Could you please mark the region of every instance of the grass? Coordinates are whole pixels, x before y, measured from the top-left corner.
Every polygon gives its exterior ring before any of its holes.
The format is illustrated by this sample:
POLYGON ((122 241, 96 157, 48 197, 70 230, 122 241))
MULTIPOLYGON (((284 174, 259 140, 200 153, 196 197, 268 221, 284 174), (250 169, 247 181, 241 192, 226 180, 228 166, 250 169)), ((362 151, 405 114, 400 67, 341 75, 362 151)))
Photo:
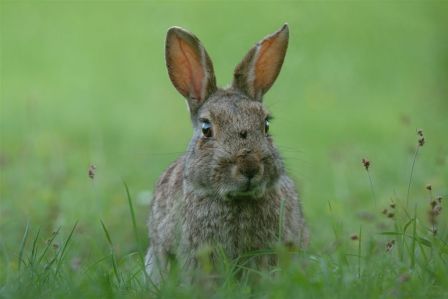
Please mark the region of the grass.
MULTIPOLYGON (((105 2, 1 1, 0 9, 0 298, 269 298, 312 297, 335 298, 446 298, 448 293, 448 215, 445 202, 448 198, 447 87, 448 76, 447 3, 437 1, 343 2, 232 2, 105 2), (191 134, 189 117, 181 98, 169 82, 163 59, 164 36, 169 25, 181 25, 195 32, 203 42, 213 60, 218 81, 221 86, 229 82, 234 67, 254 42, 281 26, 286 21, 290 24, 291 40, 282 73, 265 98, 266 105, 276 117, 270 127, 290 174, 298 184, 311 234, 310 248, 299 251, 279 246, 271 252, 257 252, 233 261, 223 255, 219 260, 219 279, 185 285, 182 272, 176 268, 160 287, 153 286, 143 271, 143 257, 148 244, 146 223, 152 187, 160 174, 185 148, 191 134), (281 266, 270 274, 250 268, 250 258, 258 254, 278 254, 281 266), (426 144, 418 147, 417 127, 423 129, 426 144), (362 158, 371 161, 366 178, 362 158)), ((200 278, 210 272, 210 265, 204 263, 200 278)))

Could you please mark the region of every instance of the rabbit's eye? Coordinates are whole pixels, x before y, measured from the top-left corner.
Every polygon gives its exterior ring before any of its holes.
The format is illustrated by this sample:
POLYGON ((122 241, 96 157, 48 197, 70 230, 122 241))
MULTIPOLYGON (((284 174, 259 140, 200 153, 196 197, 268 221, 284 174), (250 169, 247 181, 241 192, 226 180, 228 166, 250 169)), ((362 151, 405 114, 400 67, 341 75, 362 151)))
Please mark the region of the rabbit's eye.
POLYGON ((265 133, 268 134, 269 130, 270 123, 269 119, 266 119, 265 122, 265 133))
POLYGON ((202 123, 201 130, 202 128, 202 133, 204 137, 208 138, 212 137, 212 125, 207 121, 203 121, 202 123))

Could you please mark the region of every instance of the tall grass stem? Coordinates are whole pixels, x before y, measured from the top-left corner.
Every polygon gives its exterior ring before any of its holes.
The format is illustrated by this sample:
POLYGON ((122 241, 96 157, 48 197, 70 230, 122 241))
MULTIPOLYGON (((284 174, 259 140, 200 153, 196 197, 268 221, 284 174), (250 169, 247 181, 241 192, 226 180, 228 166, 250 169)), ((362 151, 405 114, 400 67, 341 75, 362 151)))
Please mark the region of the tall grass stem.
POLYGON ((406 208, 408 208, 409 200, 410 191, 413 175, 416 160, 419 150, 420 147, 417 144, 416 150, 414 155, 412 164, 411 169, 409 181, 407 190, 406 201, 406 208))

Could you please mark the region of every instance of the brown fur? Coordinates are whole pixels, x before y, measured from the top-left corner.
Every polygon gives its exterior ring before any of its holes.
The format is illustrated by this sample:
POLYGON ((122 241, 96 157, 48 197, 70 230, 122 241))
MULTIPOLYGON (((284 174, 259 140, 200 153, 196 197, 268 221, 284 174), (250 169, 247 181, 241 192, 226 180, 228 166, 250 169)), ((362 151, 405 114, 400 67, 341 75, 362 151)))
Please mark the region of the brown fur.
MULTIPOLYGON (((172 164, 159 179, 151 205, 149 228, 151 243, 147 256, 148 272, 157 281, 169 266, 169 257, 176 257, 187 270, 196 268, 198 263, 197 254, 204 247, 220 246, 228 257, 235 258, 251 251, 270 248, 279 240, 280 208, 284 200, 284 221, 282 229, 282 241, 299 247, 306 245, 308 236, 301 206, 292 180, 286 175, 282 160, 270 136, 264 131, 268 114, 260 98, 274 82, 281 68, 288 41, 286 24, 282 29, 264 39, 254 47, 236 69, 233 85, 226 89, 218 89, 215 85, 213 70, 208 54, 195 36, 177 27, 170 29, 167 38, 167 63, 171 80, 188 101, 194 129, 194 134, 185 154, 172 164), (211 126, 212 137, 205 137, 201 131, 205 118, 211 126), (186 63, 184 53, 189 53, 189 60, 195 63, 186 63)), ((275 264, 275 257, 261 257, 256 261, 259 267, 275 264)))

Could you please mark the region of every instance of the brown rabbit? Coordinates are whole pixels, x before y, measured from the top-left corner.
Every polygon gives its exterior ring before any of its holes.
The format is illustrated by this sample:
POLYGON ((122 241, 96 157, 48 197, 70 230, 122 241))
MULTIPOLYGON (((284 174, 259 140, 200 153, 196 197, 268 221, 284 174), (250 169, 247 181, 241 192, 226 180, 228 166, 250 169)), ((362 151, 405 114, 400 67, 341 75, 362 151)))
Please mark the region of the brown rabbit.
MULTIPOLYGON (((179 27, 169 28, 166 40, 166 62, 170 78, 174 86, 187 100, 194 131, 186 153, 173 163, 159 179, 151 205, 149 220, 149 232, 151 244, 146 257, 147 270, 156 282, 169 266, 170 257, 175 257, 185 269, 194 269, 197 265, 197 251, 207 246, 219 246, 228 257, 235 258, 252 251, 269 248, 279 241, 296 246, 304 246, 307 242, 307 230, 302 210, 294 184, 285 172, 282 160, 269 133, 269 114, 262 102, 262 97, 270 88, 279 74, 287 49, 289 33, 286 23, 280 30, 266 37, 254 46, 235 69, 233 82, 230 87, 223 89, 217 87, 212 63, 206 51, 196 36, 179 27)), ((257 261, 258 266, 275 265, 275 258, 265 257, 257 261)))

